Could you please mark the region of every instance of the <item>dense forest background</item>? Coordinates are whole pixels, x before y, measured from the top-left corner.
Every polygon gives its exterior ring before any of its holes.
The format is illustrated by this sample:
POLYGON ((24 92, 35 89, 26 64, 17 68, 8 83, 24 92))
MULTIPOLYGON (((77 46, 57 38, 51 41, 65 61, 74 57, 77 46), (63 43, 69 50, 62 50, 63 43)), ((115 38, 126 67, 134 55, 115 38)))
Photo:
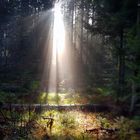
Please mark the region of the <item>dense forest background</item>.
MULTIPOLYGON (((98 90, 101 92, 114 96, 115 100, 127 102, 130 106, 131 112, 134 108, 134 104, 139 101, 140 64, 139 30, 139 20, 140 16, 139 9, 139 4, 137 0, 134 1, 130 0, 111 0, 107 1, 105 0, 69 0, 67 1, 62 1, 62 8, 64 15, 65 25, 68 31, 71 42, 71 45, 74 49, 73 53, 77 59, 77 65, 79 65, 82 70, 81 75, 77 79, 81 78, 79 81, 77 80, 74 88, 81 90, 85 90, 85 92, 94 92, 94 90, 98 90)), ((42 58, 43 45, 51 27, 51 23, 53 20, 53 15, 50 9, 54 7, 54 2, 47 0, 1 0, 0 3, 0 46, 0 82, 1 92, 8 92, 9 95, 19 96, 25 93, 37 92, 41 84, 41 74, 43 69, 42 58), (40 21, 44 11, 46 11, 45 18, 40 21), (40 33, 45 30, 45 34, 40 33), (45 29, 41 28, 45 25, 45 29)))

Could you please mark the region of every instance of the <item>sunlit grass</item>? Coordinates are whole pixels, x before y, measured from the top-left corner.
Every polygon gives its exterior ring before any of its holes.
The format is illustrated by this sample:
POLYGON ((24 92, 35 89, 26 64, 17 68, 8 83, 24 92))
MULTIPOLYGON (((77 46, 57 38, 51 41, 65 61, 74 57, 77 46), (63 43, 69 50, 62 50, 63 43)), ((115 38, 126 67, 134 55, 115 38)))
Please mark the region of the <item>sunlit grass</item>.
MULTIPOLYGON (((21 112, 16 112, 18 113, 13 112, 13 118, 17 119, 15 124, 11 125, 12 123, 9 124, 11 128, 6 127, 7 132, 10 129, 10 130, 14 129, 16 133, 21 139, 36 140, 46 139, 55 140, 66 140, 70 139, 71 140, 97 140, 97 136, 96 132, 92 132, 86 130, 90 130, 98 129, 102 128, 113 129, 115 128, 119 130, 114 134, 110 134, 99 131, 98 139, 102 140, 106 140, 106 138, 110 140, 112 139, 115 140, 123 140, 124 138, 129 140, 132 139, 139 140, 139 135, 135 133, 134 129, 139 128, 140 121, 136 120, 127 118, 122 116, 121 117, 112 115, 114 114, 108 113, 101 113, 83 112, 79 110, 72 111, 72 110, 61 111, 55 110, 43 110, 39 113, 34 110, 31 110, 30 115, 30 120, 29 117, 29 112, 27 111, 22 111, 22 115, 21 116, 21 112), (52 118, 53 122, 50 128, 50 121, 52 118)), ((10 134, 9 138, 13 137, 10 134)), ((10 113, 9 111, 6 113, 10 113)), ((11 116, 11 114, 8 115, 11 116)), ((12 135, 12 130, 11 133, 12 135)))
POLYGON ((57 105, 55 104, 64 105, 68 105, 81 104, 85 104, 89 103, 88 98, 85 96, 80 96, 80 94, 78 93, 55 93, 51 92, 53 93, 41 92, 43 93, 40 93, 39 99, 38 99, 40 103, 45 103, 51 105, 57 105))
POLYGON ((134 132, 133 131, 129 132, 128 128, 130 128, 127 126, 131 125, 131 129, 134 130, 135 126, 134 128, 136 122, 132 120, 130 120, 124 117, 117 117, 117 119, 108 119, 110 118, 101 113, 95 113, 76 111, 62 111, 62 112, 55 110, 49 110, 51 111, 46 111, 42 112, 41 116, 46 117, 53 118, 54 120, 51 131, 50 131, 49 127, 47 127, 48 120, 44 120, 43 118, 39 118, 37 121, 45 130, 50 137, 51 140, 66 140, 70 139, 79 140, 85 139, 83 140, 96 140, 97 138, 97 134, 93 132, 94 133, 89 133, 85 130, 100 129, 101 127, 106 128, 117 128, 120 130, 119 133, 109 135, 106 133, 104 133, 100 132, 98 136, 99 139, 104 140, 105 138, 109 139, 114 138, 114 140, 122 139, 124 135, 124 137, 130 136, 136 140, 138 140, 138 136, 134 134, 134 132))
POLYGON ((102 96, 99 94, 89 94, 85 92, 86 93, 82 93, 82 94, 77 92, 76 94, 76 92, 74 93, 67 92, 63 93, 56 93, 52 92, 48 93, 47 92, 44 92, 40 93, 40 95, 38 101, 41 103, 45 103, 51 105, 57 105, 55 104, 59 105, 57 104, 62 105, 67 105, 82 104, 93 104, 105 102, 112 99, 111 98, 110 96, 105 96, 103 100, 102 96))
MULTIPOLYGON (((96 115, 92 113, 90 114, 89 112, 89 114, 78 111, 61 112, 52 110, 53 111, 45 111, 43 114, 42 112, 42 116, 46 116, 50 117, 50 116, 54 118, 54 123, 53 125, 51 135, 49 131, 50 131, 48 127, 47 130, 51 136, 52 139, 58 139, 60 138, 65 140, 69 138, 70 139, 75 139, 79 140, 83 138, 83 137, 87 139, 91 139, 91 135, 87 135, 85 132, 86 129, 91 127, 91 128, 95 127, 95 128, 99 127, 99 125, 95 116, 96 115)), ((38 119, 39 124, 41 124, 45 126, 47 124, 47 120, 40 119, 39 121, 38 119)), ((93 135, 92 138, 94 137, 93 135)))

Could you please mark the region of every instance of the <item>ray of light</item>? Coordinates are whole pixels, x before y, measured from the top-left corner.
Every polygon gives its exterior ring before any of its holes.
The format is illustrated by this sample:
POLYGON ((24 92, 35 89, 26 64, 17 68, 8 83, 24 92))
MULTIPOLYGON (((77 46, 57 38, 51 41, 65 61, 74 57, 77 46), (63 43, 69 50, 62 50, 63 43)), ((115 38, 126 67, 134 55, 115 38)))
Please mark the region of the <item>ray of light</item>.
POLYGON ((65 42, 65 32, 63 18, 61 11, 61 5, 60 3, 56 3, 55 5, 54 12, 54 23, 53 38, 53 42, 54 52, 57 51, 58 55, 60 55, 64 52, 65 42))
POLYGON ((63 17, 61 11, 61 3, 56 3, 54 9, 54 18, 53 35, 53 43, 52 56, 50 72, 49 79, 48 91, 51 92, 51 91, 58 92, 57 90, 58 90, 59 74, 60 74, 59 71, 59 66, 60 64, 58 63, 62 63, 62 58, 63 60, 62 56, 64 55, 65 41, 65 30, 64 26, 63 17))

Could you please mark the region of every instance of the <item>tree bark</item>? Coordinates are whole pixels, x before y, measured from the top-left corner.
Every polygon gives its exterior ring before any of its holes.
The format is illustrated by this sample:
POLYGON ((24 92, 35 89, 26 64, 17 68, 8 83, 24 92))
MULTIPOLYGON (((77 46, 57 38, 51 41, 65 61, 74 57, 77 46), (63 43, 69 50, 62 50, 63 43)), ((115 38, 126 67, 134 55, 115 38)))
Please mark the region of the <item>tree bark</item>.
POLYGON ((124 52, 123 39, 124 39, 123 35, 124 31, 123 32, 123 27, 121 27, 120 36, 120 41, 119 56, 119 63, 118 61, 119 65, 119 79, 118 83, 119 81, 118 87, 119 85, 118 89, 119 88, 118 92, 118 96, 124 96, 124 90, 125 76, 125 56, 124 52))
POLYGON ((81 0, 81 26, 80 39, 80 52, 81 60, 82 62, 83 52, 83 23, 84 9, 83 0, 81 0))

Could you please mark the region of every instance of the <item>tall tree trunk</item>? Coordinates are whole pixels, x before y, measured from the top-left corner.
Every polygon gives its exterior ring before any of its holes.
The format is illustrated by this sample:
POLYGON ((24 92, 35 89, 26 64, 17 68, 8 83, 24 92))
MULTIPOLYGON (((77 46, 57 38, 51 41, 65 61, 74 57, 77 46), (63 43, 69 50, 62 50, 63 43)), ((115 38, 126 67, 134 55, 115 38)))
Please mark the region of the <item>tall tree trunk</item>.
POLYGON ((71 44, 73 47, 73 38, 74 28, 73 24, 74 20, 74 0, 71 2, 71 10, 70 8, 71 12, 70 11, 71 15, 71 44))
POLYGON ((76 48, 76 44, 77 36, 76 29, 77 25, 76 27, 77 23, 76 19, 77 15, 76 9, 77 11, 76 7, 77 9, 76 4, 76 0, 74 0, 74 19, 75 23, 74 21, 74 27, 73 32, 74 38, 73 43, 74 41, 74 45, 73 46, 75 50, 76 48))
POLYGON ((137 35, 140 36, 140 28, 139 30, 140 22, 140 0, 138 0, 137 7, 137 35))
POLYGON ((81 0, 81 28, 80 32, 81 30, 80 35, 80 54, 81 60, 82 62, 83 52, 83 23, 84 9, 83 0, 81 0))
POLYGON ((133 112, 136 99, 136 88, 135 83, 136 82, 132 81, 132 89, 131 93, 132 91, 131 102, 131 103, 129 111, 131 115, 132 113, 133 112))
POLYGON ((122 26, 120 33, 120 41, 119 56, 119 63, 118 61, 119 65, 119 82, 118 80, 119 84, 118 96, 124 96, 124 89, 125 75, 125 59, 124 48, 123 43, 124 35, 123 37, 124 30, 123 32, 123 28, 122 26))
MULTIPOLYGON (((137 89, 135 81, 133 79, 132 84, 132 93, 131 98, 130 109, 129 110, 130 114, 132 114, 134 110, 135 103, 137 98, 136 87, 137 89)), ((139 23, 140 25, 140 0, 138 0, 138 1, 137 5, 138 3, 137 8, 137 36, 140 36, 139 23)), ((135 69, 134 72, 134 77, 137 77, 138 73, 137 71, 139 70, 135 69)))

